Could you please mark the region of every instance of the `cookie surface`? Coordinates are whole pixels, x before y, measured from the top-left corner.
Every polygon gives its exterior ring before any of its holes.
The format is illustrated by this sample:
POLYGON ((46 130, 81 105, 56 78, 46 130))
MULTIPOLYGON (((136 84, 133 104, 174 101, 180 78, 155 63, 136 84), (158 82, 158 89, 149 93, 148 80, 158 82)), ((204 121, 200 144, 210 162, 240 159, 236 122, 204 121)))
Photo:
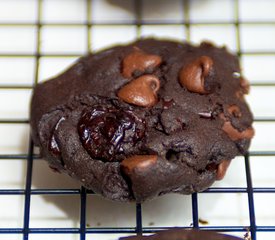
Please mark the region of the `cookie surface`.
POLYGON ((199 46, 194 46, 184 43, 147 39, 138 41, 126 46, 119 46, 81 58, 69 69, 57 77, 36 86, 33 93, 31 108, 31 124, 34 143, 40 147, 42 156, 47 160, 52 168, 66 173, 80 181, 85 187, 112 200, 125 201, 134 200, 140 202, 170 192, 188 194, 206 189, 217 179, 222 179, 230 162, 235 156, 246 152, 254 133, 252 126, 252 115, 244 99, 244 94, 248 94, 249 86, 247 82, 240 74, 240 69, 237 57, 232 55, 224 48, 217 48, 208 43, 203 43, 199 46))
POLYGON ((189 230, 179 229, 181 228, 176 228, 170 230, 162 231, 150 236, 140 236, 124 237, 119 239, 122 240, 171 240, 241 240, 241 238, 231 236, 209 231, 189 230))

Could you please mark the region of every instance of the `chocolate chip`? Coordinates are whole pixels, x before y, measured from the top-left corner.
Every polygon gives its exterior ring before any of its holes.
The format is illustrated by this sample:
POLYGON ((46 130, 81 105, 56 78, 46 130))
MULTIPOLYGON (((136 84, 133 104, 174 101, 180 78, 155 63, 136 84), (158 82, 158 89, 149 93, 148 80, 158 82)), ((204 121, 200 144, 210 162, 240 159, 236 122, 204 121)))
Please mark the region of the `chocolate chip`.
POLYGON ((213 163, 213 162, 208 164, 206 167, 207 170, 213 172, 217 171, 216 172, 216 180, 222 180, 224 177, 226 173, 227 169, 229 166, 231 162, 231 160, 222 160, 219 164, 213 163))
POLYGON ((244 100, 244 94, 248 94, 250 90, 250 86, 248 80, 243 77, 240 77, 240 88, 237 90, 235 94, 238 99, 243 100, 244 100))
POLYGON ((122 73, 124 77, 129 78, 131 78, 133 73, 141 72, 145 72, 148 68, 150 72, 151 71, 156 67, 160 65, 162 61, 161 57, 157 55, 148 54, 138 48, 135 47, 133 52, 124 58, 123 63, 123 69, 122 73))
POLYGON ((132 171, 136 168, 142 169, 144 168, 148 168, 152 165, 156 163, 157 159, 157 155, 135 155, 125 159, 121 162, 121 167, 123 171, 127 174, 131 174, 132 171))
POLYGON ((131 104, 144 107, 151 107, 155 105, 158 102, 157 93, 160 87, 160 82, 158 78, 153 75, 145 75, 133 80, 129 83, 122 87, 118 92, 118 97, 124 101, 131 104))
POLYGON ((237 105, 230 105, 232 106, 228 107, 227 112, 228 110, 229 114, 233 116, 233 117, 240 118, 242 115, 240 109, 237 105))
POLYGON ((245 130, 240 132, 235 128, 234 128, 229 120, 228 121, 224 115, 225 114, 219 114, 220 118, 224 120, 224 125, 223 123, 222 129, 229 137, 230 139, 234 141, 244 139, 251 139, 254 135, 254 129, 251 127, 250 127, 245 130))
POLYGON ((250 139, 254 136, 255 132, 253 128, 254 127, 250 127, 241 132, 237 130, 237 129, 232 126, 231 122, 227 119, 223 113, 222 112, 219 116, 220 118, 224 120, 224 125, 223 123, 222 129, 225 133, 226 132, 230 139, 234 141, 239 140, 246 139, 250 139))
POLYGON ((243 77, 241 77, 240 80, 240 85, 244 94, 248 94, 250 90, 250 86, 248 80, 243 77))
POLYGON ((206 56, 201 56, 181 69, 180 74, 180 82, 182 86, 187 88, 189 91, 198 93, 202 94, 206 94, 208 93, 205 89, 204 84, 205 86, 205 79, 209 74, 211 70, 212 72, 213 61, 210 57, 206 56))
POLYGON ((229 166, 231 162, 231 160, 222 160, 222 162, 218 165, 216 177, 216 180, 222 180, 224 177, 229 166))
POLYGON ((235 94, 236 98, 241 99, 239 100, 244 100, 244 94, 242 90, 240 89, 238 90, 237 90, 235 94))

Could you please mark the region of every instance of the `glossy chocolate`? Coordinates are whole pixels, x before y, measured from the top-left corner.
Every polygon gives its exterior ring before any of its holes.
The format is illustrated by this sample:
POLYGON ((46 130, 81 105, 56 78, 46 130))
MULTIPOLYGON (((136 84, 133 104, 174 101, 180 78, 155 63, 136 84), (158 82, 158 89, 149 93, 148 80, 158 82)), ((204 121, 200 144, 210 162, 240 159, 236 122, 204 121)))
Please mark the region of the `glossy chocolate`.
POLYGON ((210 57, 206 56, 201 56, 181 69, 180 74, 180 82, 182 86, 186 87, 189 91, 202 94, 207 94, 207 92, 204 87, 205 79, 208 75, 212 69, 213 64, 213 60, 210 57))
POLYGON ((229 106, 227 110, 229 113, 230 114, 234 117, 239 118, 242 116, 240 109, 237 105, 231 105, 230 108, 229 106))
POLYGON ((240 85, 242 89, 244 94, 248 94, 250 90, 250 85, 247 79, 243 77, 241 77, 240 80, 240 85))
POLYGON ((143 168, 148 168, 152 165, 156 163, 157 159, 157 155, 135 155, 125 159, 121 162, 121 166, 123 170, 124 171, 128 174, 132 174, 130 173, 136 168, 142 169, 143 168))
POLYGON ((222 127, 222 129, 225 133, 226 132, 230 139, 234 141, 244 139, 251 139, 254 135, 254 129, 251 127, 247 128, 246 130, 242 131, 241 132, 237 130, 237 129, 233 127, 230 121, 225 121, 222 127))
POLYGON ((133 52, 126 56, 123 61, 123 73, 122 71, 123 76, 127 78, 131 78, 133 73, 136 71, 141 71, 139 72, 144 73, 149 68, 153 70, 155 68, 161 64, 162 60, 161 56, 156 55, 148 54, 136 47, 135 47, 133 52))
POLYGON ((160 82, 158 78, 153 75, 145 75, 133 80, 129 83, 122 87, 118 92, 118 97, 124 101, 130 104, 131 104, 144 107, 150 107, 154 106, 157 102, 158 100, 157 93, 160 87, 160 82))
POLYGON ((222 160, 221 163, 219 163, 217 170, 216 180, 222 180, 224 177, 229 166, 231 162, 231 160, 222 160))

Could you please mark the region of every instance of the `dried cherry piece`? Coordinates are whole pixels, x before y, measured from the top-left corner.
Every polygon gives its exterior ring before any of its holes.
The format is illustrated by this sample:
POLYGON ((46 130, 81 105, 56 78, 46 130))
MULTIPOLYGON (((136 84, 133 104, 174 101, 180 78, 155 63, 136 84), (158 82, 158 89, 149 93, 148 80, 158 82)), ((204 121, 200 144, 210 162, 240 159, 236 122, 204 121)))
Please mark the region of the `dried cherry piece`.
POLYGON ((83 146, 90 155, 91 157, 106 161, 114 161, 116 154, 124 154, 124 147, 128 144, 134 145, 144 137, 145 133, 145 124, 144 120, 135 115, 133 111, 111 106, 94 106, 84 110, 78 124, 78 132, 83 146))

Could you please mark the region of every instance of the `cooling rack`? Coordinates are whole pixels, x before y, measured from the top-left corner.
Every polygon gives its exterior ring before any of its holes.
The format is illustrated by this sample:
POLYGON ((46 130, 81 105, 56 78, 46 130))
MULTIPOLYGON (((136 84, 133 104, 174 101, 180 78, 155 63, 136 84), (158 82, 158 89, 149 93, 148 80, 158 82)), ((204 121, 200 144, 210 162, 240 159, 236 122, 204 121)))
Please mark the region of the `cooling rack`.
MULTIPOLYGON (((6 1, 0 0, 0 71, 4 70, 5 66, 14 64, 25 76, 32 76, 33 81, 24 81, 13 82, 13 76, 20 78, 16 68, 9 77, 0 82, 0 111, 0 135, 2 139, 0 149, 0 169, 5 169, 4 164, 17 168, 16 164, 23 165, 24 181, 20 180, 22 188, 0 187, 0 199, 6 199, 6 203, 0 206, 0 217, 6 206, 21 211, 22 223, 19 227, 9 226, 6 222, 9 218, 3 217, 0 221, 0 239, 66 239, 72 235, 76 239, 113 239, 122 234, 145 234, 169 228, 175 225, 187 228, 193 228, 238 234, 239 236, 250 235, 252 240, 275 239, 275 211, 273 205, 275 198, 275 180, 270 163, 275 160, 274 134, 275 124, 275 110, 264 103, 274 98, 275 76, 273 72, 275 53, 275 36, 270 33, 275 30, 275 1, 247 1, 243 0, 201 1, 174 0, 170 1, 124 1, 78 0, 42 0, 6 1), (259 140, 244 157, 239 157, 238 161, 243 163, 244 186, 215 185, 202 193, 195 193, 190 198, 190 224, 182 223, 160 224, 152 223, 144 224, 144 216, 149 207, 137 203, 133 209, 134 222, 132 227, 111 226, 105 227, 99 224, 91 226, 87 219, 90 214, 87 207, 90 196, 95 195, 83 187, 59 188, 38 188, 33 185, 32 177, 36 174, 34 164, 42 160, 27 134, 16 134, 22 132, 28 133, 28 102, 23 104, 23 110, 19 110, 20 115, 9 112, 6 107, 18 110, 16 101, 22 102, 30 97, 30 92, 34 85, 56 73, 83 54, 117 42, 126 42, 150 34, 194 41, 209 36, 207 28, 216 28, 213 41, 228 42, 229 47, 237 52, 245 68, 253 66, 249 74, 252 79, 251 84, 254 97, 249 98, 253 109, 256 105, 255 123, 259 140), (49 227, 31 226, 32 204, 36 196, 51 196, 72 197, 79 198, 79 226, 49 227), (201 217, 205 211, 202 207, 204 199, 224 195, 231 196, 232 194, 244 196, 248 215, 246 221, 238 221, 234 224, 205 223, 201 217), (64 38, 60 45, 49 47, 53 39, 47 35, 47 31, 52 31, 52 35, 64 38), (156 5, 164 5, 170 13, 163 16, 155 15, 156 5), (15 196, 23 197, 22 208, 15 208, 11 199, 15 196), (268 184, 254 184, 256 177, 261 178, 264 174, 270 177, 268 184), (248 38, 253 38, 261 34, 261 45, 246 42, 248 38), (220 17, 216 19, 204 9, 213 8, 220 17), (264 201, 261 208, 254 207, 259 194, 264 201), (32 32, 33 38, 27 41, 24 35, 24 29, 32 32), (256 9, 268 17, 249 16, 256 9), (24 151, 14 151, 13 146, 22 142, 24 151), (113 12, 105 13, 104 5, 114 5, 113 12), (83 13, 76 17, 72 10, 74 6, 83 13), (57 18, 64 13, 69 18, 65 21, 57 18), (255 173, 251 171, 251 165, 262 170, 255 173), (20 138, 14 141, 9 139, 9 134, 20 138), (65 37, 60 34, 60 29, 67 30, 65 37), (27 50, 15 50, 27 44, 27 50), (255 89, 267 89, 260 95, 255 89), (266 217, 268 221, 260 221, 260 216, 266 217), (271 61, 261 60, 264 56, 271 61), (26 62, 31 66, 27 71, 26 62), (230 28, 229 33, 222 30, 230 28), (67 5, 71 7, 67 14, 67 5), (55 6, 62 6, 56 11, 55 6), (116 34, 110 33, 113 28, 116 34), (26 91, 26 97, 21 94, 26 91)), ((231 218, 227 213, 235 210, 228 205, 229 211, 224 212, 224 218, 231 218)), ((229 196, 229 203, 235 199, 229 196)), ((19 178, 12 174, 11 179, 19 178)), ((47 212, 39 209, 43 215, 47 212)), ((102 214, 106 214, 102 208, 102 214)), ((1 175, 5 175, 4 170, 1 175)))

